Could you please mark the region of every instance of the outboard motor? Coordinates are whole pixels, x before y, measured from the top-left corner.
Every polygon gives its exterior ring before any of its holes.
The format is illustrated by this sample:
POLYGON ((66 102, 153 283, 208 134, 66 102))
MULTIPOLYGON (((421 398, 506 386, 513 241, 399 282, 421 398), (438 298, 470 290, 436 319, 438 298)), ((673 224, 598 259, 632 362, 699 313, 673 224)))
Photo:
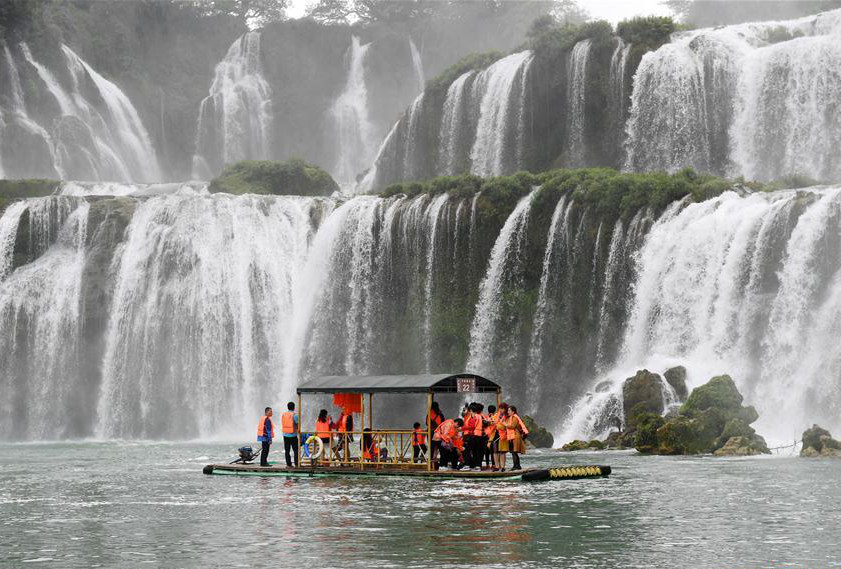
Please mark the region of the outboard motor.
POLYGON ((247 464, 257 459, 257 455, 253 451, 252 447, 248 446, 245 446, 238 449, 239 458, 232 462, 231 464, 241 463, 243 464, 247 464))

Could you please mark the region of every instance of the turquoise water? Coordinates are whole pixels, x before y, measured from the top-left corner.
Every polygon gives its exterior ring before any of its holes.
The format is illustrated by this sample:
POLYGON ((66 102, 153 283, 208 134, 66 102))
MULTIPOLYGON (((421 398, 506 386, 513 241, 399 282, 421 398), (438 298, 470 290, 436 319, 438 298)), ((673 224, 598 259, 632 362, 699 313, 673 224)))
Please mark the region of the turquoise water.
POLYGON ((630 452, 562 454, 554 451, 526 455, 525 466, 596 463, 613 465, 614 475, 607 479, 537 483, 438 481, 395 479, 300 479, 206 476, 200 472, 204 463, 232 460, 234 444, 79 443, 67 444, 0 445, 0 566, 136 567, 144 564, 167 567, 463 567, 467 566, 704 568, 803 567, 841 567, 841 461, 809 461, 792 457, 729 459, 639 456, 630 452))

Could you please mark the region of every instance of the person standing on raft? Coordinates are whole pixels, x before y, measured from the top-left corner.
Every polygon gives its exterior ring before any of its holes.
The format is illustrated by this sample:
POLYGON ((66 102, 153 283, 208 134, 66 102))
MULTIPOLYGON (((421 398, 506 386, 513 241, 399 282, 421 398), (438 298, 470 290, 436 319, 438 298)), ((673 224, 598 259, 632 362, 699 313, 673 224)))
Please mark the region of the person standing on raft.
POLYGON ((282 414, 282 426, 286 464, 288 468, 292 468, 292 458, 290 452, 294 457, 294 466, 298 468, 298 436, 299 426, 298 416, 295 412, 295 405, 292 401, 287 404, 288 411, 282 414))
POLYGON ((526 453, 525 440, 528 436, 529 432, 519 415, 516 406, 510 406, 507 418, 505 422, 507 429, 507 437, 508 449, 512 454, 514 470, 522 470, 519 455, 526 453))
POLYGON ((274 430, 273 423, 271 419, 273 413, 271 407, 266 407, 264 411, 264 416, 261 417, 258 423, 257 432, 257 440, 262 443, 262 449, 260 459, 260 467, 269 467, 268 457, 272 440, 274 436, 274 430))

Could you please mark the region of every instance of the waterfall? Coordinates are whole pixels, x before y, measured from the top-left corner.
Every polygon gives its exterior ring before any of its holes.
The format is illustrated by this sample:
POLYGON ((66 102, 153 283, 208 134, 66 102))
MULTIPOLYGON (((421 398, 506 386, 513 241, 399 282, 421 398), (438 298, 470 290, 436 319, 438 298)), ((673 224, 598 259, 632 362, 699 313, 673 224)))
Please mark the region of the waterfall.
POLYGON ((428 222, 428 243, 426 249, 426 276, 424 286, 424 337, 425 371, 430 374, 433 370, 431 339, 432 339, 431 326, 433 295, 433 289, 435 270, 435 259, 437 247, 437 237, 439 229, 442 208, 448 203, 449 195, 443 194, 433 200, 428 209, 426 215, 428 222))
POLYGON ((334 138, 337 142, 337 159, 332 172, 340 185, 347 187, 356 182, 356 177, 373 159, 373 126, 370 121, 368 110, 368 97, 365 76, 365 62, 370 44, 362 45, 358 36, 353 36, 351 45, 346 56, 348 73, 344 88, 332 105, 330 115, 333 122, 334 138))
POLYGON ((555 315, 549 313, 549 299, 550 279, 552 288, 562 286, 563 275, 568 269, 570 239, 569 232, 569 223, 573 202, 564 196, 558 201, 552 216, 543 261, 529 352, 527 397, 530 408, 536 408, 539 401, 540 379, 545 365, 543 358, 545 328, 550 317, 555 315), (564 265, 559 268, 558 263, 564 265))
POLYGON ((206 197, 172 195, 149 199, 139 205, 133 217, 114 272, 115 283, 102 371, 103 379, 98 409, 100 437, 158 438, 164 436, 208 436, 244 428, 251 409, 260 407, 262 401, 292 390, 281 382, 292 363, 285 357, 294 319, 293 291, 302 272, 313 230, 310 220, 318 201, 307 198, 274 199, 251 196, 232 197, 220 194, 206 197))
POLYGON ((11 112, 5 113, 3 133, 16 141, 13 145, 7 145, 0 152, 12 153, 12 160, 6 155, 6 175, 17 177, 53 177, 102 180, 141 181, 158 181, 162 176, 156 155, 148 134, 133 104, 118 86, 103 77, 66 45, 61 45, 61 56, 70 85, 63 85, 52 71, 35 59, 26 43, 19 43, 19 48, 25 62, 35 73, 38 82, 55 107, 45 103, 40 99, 30 103, 41 110, 37 116, 29 113, 27 97, 21 85, 20 70, 8 45, 3 48, 3 60, 8 78, 11 112), (13 125, 22 130, 12 133, 8 131, 13 125))
POLYGON ((409 39, 409 43, 413 66, 418 82, 418 90, 423 91, 425 84, 425 77, 421 55, 416 45, 410 35, 409 39))
POLYGON ((615 368, 600 378, 614 384, 609 392, 589 396, 575 405, 577 411, 564 427, 566 437, 598 434, 611 394, 621 396, 621 381, 643 367, 658 372, 680 361, 690 370, 690 383, 702 382, 719 373, 731 373, 749 403, 756 405, 761 418, 756 429, 775 440, 789 440, 813 422, 838 427, 837 377, 841 374, 841 354, 834 339, 841 316, 841 187, 752 194, 741 196, 731 191, 706 202, 671 208, 652 226, 640 251, 630 318, 624 337, 622 355, 615 368))
POLYGON ((586 118, 587 68, 592 42, 589 38, 576 43, 571 52, 567 68, 568 72, 567 81, 567 162, 570 166, 584 166, 586 158, 585 138, 586 118))
POLYGON ((522 51, 508 56, 498 61, 477 75, 473 83, 471 96, 480 101, 479 106, 479 116, 475 140, 471 153, 471 172, 481 176, 495 176, 515 170, 520 166, 519 162, 523 132, 522 111, 524 104, 526 74, 533 60, 532 51, 522 51))
POLYGON ((440 141, 439 160, 439 173, 446 175, 454 175, 463 170, 469 158, 463 151, 464 146, 470 142, 467 136, 467 128, 469 96, 468 90, 470 86, 470 82, 474 75, 472 71, 461 75, 449 86, 444 103, 439 137, 440 141))
POLYGON ((677 34, 670 43, 644 55, 635 76, 630 117, 627 124, 626 167, 632 171, 662 170, 673 171, 688 166, 704 171, 739 174, 765 181, 797 173, 825 179, 837 179, 841 173, 833 156, 841 138, 841 124, 832 110, 841 104, 841 78, 825 70, 838 67, 841 61, 838 33, 841 28, 841 10, 790 21, 736 25, 677 34))
POLYGON ((517 288, 521 281, 523 265, 522 250, 528 224, 532 200, 538 190, 534 190, 529 194, 521 199, 506 221, 493 247, 485 276, 480 286, 478 302, 470 333, 468 369, 475 373, 494 375, 504 375, 499 369, 491 369, 491 365, 500 366, 514 358, 519 347, 514 339, 508 346, 502 346, 498 339, 503 327, 509 324, 505 321, 506 311, 506 294, 517 288))
POLYGON ((611 57, 609 73, 609 97, 608 101, 609 111, 614 128, 613 137, 620 150, 624 145, 624 128, 628 117, 629 101, 627 74, 628 59, 632 45, 624 42, 621 38, 617 37, 617 44, 611 57))
MULTIPOLYGON (((15 331, 0 335, 0 403, 0 432, 6 437, 21 439, 58 439, 72 433, 73 418, 71 411, 83 395, 80 381, 76 372, 79 366, 79 344, 81 340, 82 310, 81 284, 85 258, 84 252, 89 204, 80 203, 62 225, 55 244, 42 256, 34 262, 17 270, 0 283, 0 329, 15 331)), ((7 211, 0 224, 4 230, 20 217, 18 212, 7 211)), ((30 216, 30 224, 38 224, 39 216, 30 216)), ((42 201, 55 199, 42 197, 42 201)))
POLYGON ((245 159, 268 159, 271 155, 270 141, 272 122, 272 89, 262 74, 261 51, 261 34, 258 30, 246 33, 232 44, 223 60, 216 66, 214 78, 207 97, 201 102, 197 126, 195 154, 193 158, 193 176, 198 179, 209 179, 219 173, 226 165, 245 159))
POLYGON ((0 217, 0 283, 6 277, 12 266, 15 241, 17 234, 21 216, 27 209, 28 205, 24 200, 10 204, 5 210, 0 217))

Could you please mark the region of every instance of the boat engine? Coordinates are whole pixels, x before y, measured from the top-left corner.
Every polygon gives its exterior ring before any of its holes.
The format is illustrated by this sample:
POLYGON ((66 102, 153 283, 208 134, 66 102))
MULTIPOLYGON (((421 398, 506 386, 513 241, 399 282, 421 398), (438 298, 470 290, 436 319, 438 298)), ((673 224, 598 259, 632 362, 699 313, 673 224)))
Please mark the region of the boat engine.
POLYGON ((232 463, 239 463, 246 464, 251 462, 255 460, 257 456, 253 451, 252 447, 249 446, 245 446, 238 449, 239 458, 232 463))

